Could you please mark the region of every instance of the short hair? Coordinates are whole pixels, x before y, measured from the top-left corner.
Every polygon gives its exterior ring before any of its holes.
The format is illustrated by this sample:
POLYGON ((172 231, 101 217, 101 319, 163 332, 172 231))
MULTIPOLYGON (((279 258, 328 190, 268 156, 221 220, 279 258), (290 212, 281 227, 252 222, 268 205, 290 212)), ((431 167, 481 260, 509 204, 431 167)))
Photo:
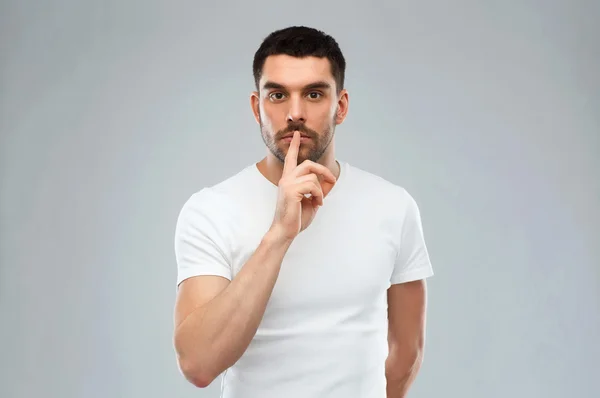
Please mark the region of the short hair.
POLYGON ((264 40, 254 55, 253 66, 253 72, 256 88, 259 89, 259 83, 262 73, 264 64, 268 56, 283 54, 300 58, 311 56, 322 58, 326 57, 329 61, 331 66, 331 72, 336 83, 336 89, 338 93, 344 88, 344 84, 346 64, 345 59, 335 39, 331 36, 319 30, 304 26, 293 26, 271 32, 264 40))

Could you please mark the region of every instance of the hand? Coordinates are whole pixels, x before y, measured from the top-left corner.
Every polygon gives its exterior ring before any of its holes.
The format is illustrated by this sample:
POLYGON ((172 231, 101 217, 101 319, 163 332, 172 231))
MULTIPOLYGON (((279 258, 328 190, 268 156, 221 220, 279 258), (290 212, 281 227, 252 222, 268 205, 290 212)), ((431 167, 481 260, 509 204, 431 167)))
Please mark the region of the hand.
POLYGON ((300 133, 296 131, 291 142, 284 162, 283 173, 278 185, 278 199, 272 228, 281 234, 283 238, 292 240, 302 231, 308 227, 314 218, 319 207, 323 205, 323 200, 334 186, 336 179, 332 172, 323 165, 307 160, 298 165, 297 160, 300 143, 300 133))

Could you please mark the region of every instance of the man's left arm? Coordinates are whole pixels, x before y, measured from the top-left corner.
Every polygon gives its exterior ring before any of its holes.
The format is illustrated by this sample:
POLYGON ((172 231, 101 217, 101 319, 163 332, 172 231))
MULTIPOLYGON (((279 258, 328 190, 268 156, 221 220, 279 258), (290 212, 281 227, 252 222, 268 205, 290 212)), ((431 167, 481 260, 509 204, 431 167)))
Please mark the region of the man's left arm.
POLYGON ((425 279, 392 285, 388 290, 388 337, 389 353, 385 365, 385 373, 387 381, 387 398, 404 398, 417 375, 422 363, 425 341, 427 295, 426 283, 425 279))
POLYGON ((431 277, 433 272, 424 236, 419 208, 415 200, 408 192, 404 191, 405 195, 402 201, 403 217, 399 238, 398 252, 393 271, 390 279, 391 285, 388 289, 388 336, 389 354, 385 364, 385 371, 387 382, 387 398, 405 398, 408 390, 420 369, 423 360, 425 337, 427 297, 426 278, 431 277))

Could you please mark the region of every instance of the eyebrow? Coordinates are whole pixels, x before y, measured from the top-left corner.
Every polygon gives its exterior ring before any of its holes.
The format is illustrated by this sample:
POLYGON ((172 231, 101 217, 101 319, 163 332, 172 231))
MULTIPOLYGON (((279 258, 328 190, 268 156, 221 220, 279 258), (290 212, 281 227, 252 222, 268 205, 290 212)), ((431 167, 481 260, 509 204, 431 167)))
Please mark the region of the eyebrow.
MULTIPOLYGON (((312 83, 311 83, 303 87, 303 91, 317 89, 323 89, 323 90, 332 88, 330 84, 324 81, 320 81, 312 83)), ((274 89, 285 90, 285 86, 276 82, 268 81, 263 85, 263 89, 267 90, 270 89, 274 89)))

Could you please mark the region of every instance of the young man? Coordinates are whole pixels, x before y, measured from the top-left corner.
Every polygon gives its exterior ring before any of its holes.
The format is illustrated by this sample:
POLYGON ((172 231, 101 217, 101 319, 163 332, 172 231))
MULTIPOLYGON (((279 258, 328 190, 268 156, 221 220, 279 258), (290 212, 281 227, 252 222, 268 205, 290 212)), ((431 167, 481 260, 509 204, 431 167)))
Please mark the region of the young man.
POLYGON ((224 372, 221 397, 228 398, 399 398, 405 396, 418 371, 423 358, 426 312, 426 278, 433 274, 424 240, 418 206, 406 190, 337 158, 334 152, 334 128, 343 122, 348 112, 348 94, 344 87, 345 60, 334 38, 308 27, 293 27, 270 33, 255 54, 253 68, 257 91, 251 94, 251 107, 267 148, 266 157, 220 183, 194 193, 184 205, 177 221, 175 247, 178 270, 174 342, 180 371, 193 384, 203 388, 224 372))

